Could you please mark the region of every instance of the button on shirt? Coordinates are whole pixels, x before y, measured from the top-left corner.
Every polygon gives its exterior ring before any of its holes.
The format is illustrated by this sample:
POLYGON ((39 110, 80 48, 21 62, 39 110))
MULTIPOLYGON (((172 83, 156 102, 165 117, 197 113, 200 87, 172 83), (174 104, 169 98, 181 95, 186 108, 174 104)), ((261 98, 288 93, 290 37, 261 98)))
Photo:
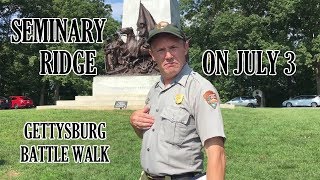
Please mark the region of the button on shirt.
POLYGON ((181 71, 171 83, 165 87, 161 79, 151 89, 147 97, 146 105, 150 107, 149 114, 156 118, 151 128, 145 131, 143 135, 141 154, 141 164, 144 170, 149 174, 159 176, 181 174, 189 172, 199 172, 203 170, 202 154, 201 149, 207 139, 218 136, 226 138, 225 136, 219 102, 216 107, 211 107, 203 96, 208 91, 213 91, 218 97, 218 93, 211 83, 194 71, 186 64, 181 71))

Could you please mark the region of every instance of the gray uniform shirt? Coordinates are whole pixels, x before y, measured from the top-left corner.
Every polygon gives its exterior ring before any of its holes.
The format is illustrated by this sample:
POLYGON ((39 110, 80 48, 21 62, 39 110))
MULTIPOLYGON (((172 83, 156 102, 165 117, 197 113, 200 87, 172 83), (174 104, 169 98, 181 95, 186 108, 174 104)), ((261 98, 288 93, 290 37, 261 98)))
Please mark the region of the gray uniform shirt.
POLYGON ((203 165, 202 161, 203 157, 201 149, 207 139, 218 136, 225 137, 222 118, 219 103, 211 104, 203 97, 206 92, 214 93, 218 98, 218 93, 211 83, 194 71, 186 64, 170 85, 164 86, 162 79, 152 87, 146 99, 146 105, 150 107, 149 114, 155 118, 155 121, 151 128, 145 131, 143 135, 141 154, 141 165, 148 174, 160 176, 180 174, 190 172, 199 172, 203 170, 203 165))

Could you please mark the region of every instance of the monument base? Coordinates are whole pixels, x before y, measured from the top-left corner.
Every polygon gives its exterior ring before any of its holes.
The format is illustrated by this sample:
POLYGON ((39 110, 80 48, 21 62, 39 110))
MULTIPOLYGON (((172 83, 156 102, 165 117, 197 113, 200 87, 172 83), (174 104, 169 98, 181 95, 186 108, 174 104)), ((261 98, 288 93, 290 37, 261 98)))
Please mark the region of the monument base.
MULTIPOLYGON (((93 85, 92 96, 76 96, 74 100, 61 100, 57 101, 56 105, 37 106, 37 110, 46 109, 68 109, 91 110, 110 110, 119 109, 121 108, 115 108, 116 101, 127 102, 125 109, 133 110, 142 109, 145 104, 146 97, 151 87, 159 80, 160 76, 158 75, 154 75, 152 76, 98 76, 94 77, 93 81, 93 85)), ((234 108, 235 105, 221 104, 220 108, 234 108)))
POLYGON ((94 77, 93 82, 92 89, 92 96, 76 96, 74 100, 60 100, 56 102, 56 105, 41 106, 37 106, 37 109, 71 109, 94 110, 105 110, 120 109, 114 107, 117 101, 125 102, 127 103, 125 109, 135 110, 143 108, 145 104, 145 100, 148 93, 151 87, 159 80, 160 76, 158 75, 151 75, 147 76, 98 76, 94 77))

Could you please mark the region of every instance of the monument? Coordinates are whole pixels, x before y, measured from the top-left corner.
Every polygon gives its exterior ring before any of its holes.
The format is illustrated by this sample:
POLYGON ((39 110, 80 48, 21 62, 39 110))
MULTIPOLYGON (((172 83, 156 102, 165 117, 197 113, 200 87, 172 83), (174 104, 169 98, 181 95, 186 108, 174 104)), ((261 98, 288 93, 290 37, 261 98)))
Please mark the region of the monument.
POLYGON ((58 100, 55 106, 38 106, 37 109, 90 109, 101 110, 114 109, 119 103, 124 104, 126 109, 139 109, 144 107, 147 94, 152 85, 160 78, 159 75, 155 75, 156 65, 148 56, 147 51, 141 52, 146 45, 143 41, 152 25, 150 15, 155 24, 164 21, 180 26, 180 17, 177 0, 124 0, 123 11, 122 28, 112 37, 108 37, 105 41, 104 47, 105 53, 105 65, 106 75, 100 75, 93 78, 92 91, 92 96, 76 96, 74 100, 58 100), (136 51, 130 52, 133 44, 136 51))
POLYGON ((260 90, 258 89, 253 91, 252 96, 257 99, 258 106, 261 107, 265 107, 265 98, 264 93, 260 90))
POLYGON ((162 1, 140 0, 131 1, 125 0, 123 7, 123 18, 122 27, 113 37, 109 37, 106 39, 104 48, 105 52, 105 72, 107 75, 122 74, 157 74, 158 70, 155 63, 149 54, 149 46, 146 41, 148 37, 148 33, 158 22, 163 21, 175 24, 179 27, 180 23, 178 5, 177 1, 172 0, 170 1, 166 0, 162 1))

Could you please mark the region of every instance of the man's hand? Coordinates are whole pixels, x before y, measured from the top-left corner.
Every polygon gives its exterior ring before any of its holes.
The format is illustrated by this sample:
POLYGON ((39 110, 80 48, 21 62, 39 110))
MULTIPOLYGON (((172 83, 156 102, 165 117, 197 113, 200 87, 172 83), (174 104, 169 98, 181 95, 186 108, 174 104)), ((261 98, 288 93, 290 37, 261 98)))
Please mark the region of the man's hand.
POLYGON ((147 130, 148 129, 153 125, 154 121, 154 117, 148 114, 150 109, 148 108, 150 107, 145 106, 144 108, 140 110, 134 111, 130 117, 130 122, 136 133, 141 139, 142 137, 143 130, 147 130))

